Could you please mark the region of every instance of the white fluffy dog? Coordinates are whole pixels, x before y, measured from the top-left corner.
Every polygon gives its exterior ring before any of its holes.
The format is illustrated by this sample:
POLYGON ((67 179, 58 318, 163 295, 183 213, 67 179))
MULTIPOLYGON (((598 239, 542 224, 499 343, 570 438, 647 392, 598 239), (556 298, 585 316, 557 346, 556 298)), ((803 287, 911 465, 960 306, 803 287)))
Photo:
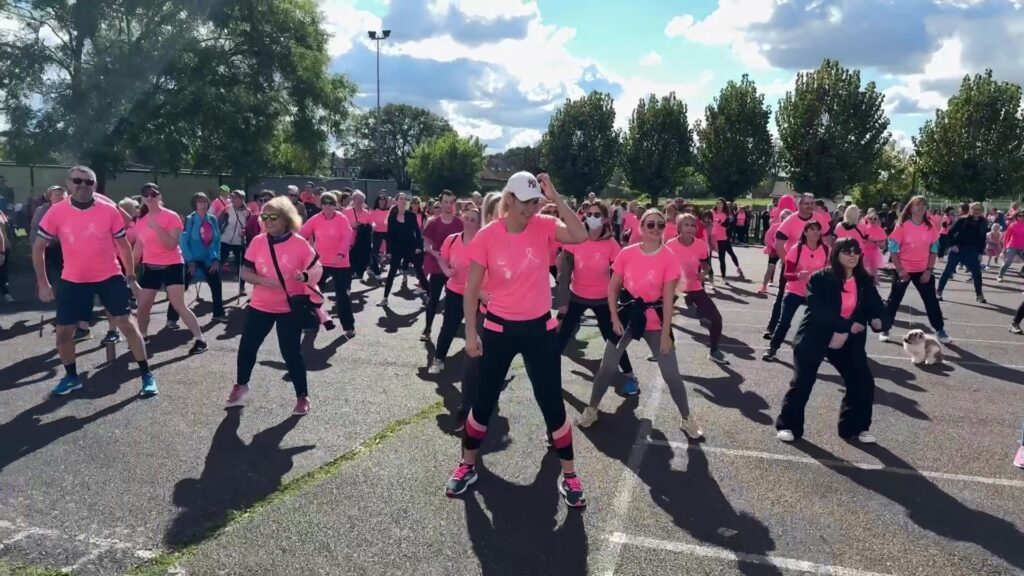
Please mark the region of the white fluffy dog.
POLYGON ((933 335, 927 334, 923 331, 919 329, 915 329, 908 332, 903 339, 903 348, 911 358, 914 364, 923 364, 928 365, 941 364, 943 360, 942 347, 940 343, 933 335))

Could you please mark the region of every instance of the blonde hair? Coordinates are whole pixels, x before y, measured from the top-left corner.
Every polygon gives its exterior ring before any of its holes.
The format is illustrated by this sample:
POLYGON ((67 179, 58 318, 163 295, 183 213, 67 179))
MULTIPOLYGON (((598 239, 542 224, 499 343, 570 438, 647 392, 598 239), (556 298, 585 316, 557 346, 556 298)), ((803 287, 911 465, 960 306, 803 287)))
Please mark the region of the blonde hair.
POLYGON ((271 213, 275 213, 284 218, 290 232, 297 232, 302 224, 302 220, 290 199, 286 197, 276 197, 268 202, 262 207, 265 214, 269 208, 271 213))
POLYGON ((995 223, 993 223, 991 227, 990 232, 995 233, 999 233, 1001 232, 1001 228, 999 224, 995 223))
POLYGON ((140 204, 130 197, 126 197, 118 202, 118 207, 122 209, 130 215, 133 215, 138 208, 140 204))
POLYGON ((502 203, 502 194, 498 192, 489 192, 483 199, 481 203, 482 210, 481 219, 481 225, 484 225, 501 216, 501 209, 499 205, 502 203))
POLYGON ((860 217, 860 211, 858 206, 852 204, 847 207, 844 213, 844 222, 847 224, 855 224, 859 221, 860 217))

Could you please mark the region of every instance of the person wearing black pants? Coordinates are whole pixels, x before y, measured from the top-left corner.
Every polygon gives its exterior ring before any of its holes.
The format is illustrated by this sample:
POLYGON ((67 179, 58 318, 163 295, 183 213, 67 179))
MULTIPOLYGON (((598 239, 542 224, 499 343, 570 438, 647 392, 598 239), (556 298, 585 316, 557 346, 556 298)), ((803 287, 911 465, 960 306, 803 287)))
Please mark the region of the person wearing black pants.
POLYGON ((726 280, 726 253, 730 256, 741 279, 744 275, 732 246, 730 239, 731 231, 734 225, 734 216, 727 203, 723 198, 719 198, 712 212, 712 218, 713 224, 711 237, 716 243, 722 281, 726 280))
POLYGON ((1023 300, 1020 306, 1019 306, 1011 323, 1010 332, 1019 335, 1024 333, 1020 325, 1023 320, 1024 322, 1024 302, 1023 300))
POLYGON ((861 250, 856 238, 842 238, 836 242, 830 258, 830 267, 815 273, 808 282, 808 311, 800 325, 794 343, 794 373, 776 422, 777 438, 785 442, 791 442, 803 437, 805 408, 822 362, 827 358, 844 380, 845 391, 840 410, 837 430, 840 437, 868 444, 877 442, 870 431, 875 385, 866 354, 866 335, 869 324, 876 332, 886 327, 890 321, 872 278, 863 267, 861 250))
MULTIPOLYGON (((448 279, 440 263, 442 244, 454 235, 463 232, 465 227, 463 222, 455 213, 455 201, 454 194, 448 190, 443 190, 439 199, 440 214, 429 219, 423 227, 423 256, 422 260, 423 270, 428 278, 428 298, 424 330, 421 336, 421 341, 430 341, 433 323, 441 296, 448 279)), ((478 212, 474 212, 474 218, 479 219, 478 212)))
MULTIPOLYGON (((464 210, 462 225, 464 229, 461 233, 452 234, 440 243, 436 263, 441 271, 440 277, 447 279, 443 321, 438 338, 434 358, 428 371, 429 374, 440 374, 443 370, 451 344, 464 318, 463 306, 465 289, 469 271, 469 246, 480 227, 480 211, 474 207, 464 210)), ((460 419, 464 420, 464 413, 460 419)))
POLYGON ((480 386, 476 400, 466 420, 462 443, 462 457, 446 484, 446 495, 452 497, 464 493, 478 478, 474 465, 491 416, 497 405, 509 367, 516 356, 521 354, 538 404, 544 417, 549 441, 561 460, 562 472, 557 489, 568 506, 578 508, 586 507, 582 484, 575 471, 571 424, 566 417, 562 391, 560 357, 557 348, 556 320, 550 316, 551 296, 547 274, 547 256, 555 243, 578 244, 586 239, 587 231, 574 212, 558 194, 547 175, 537 178, 526 172, 518 172, 510 178, 505 188, 502 202, 504 217, 490 224, 477 235, 471 246, 471 263, 464 304, 466 320, 466 350, 469 357, 480 357, 480 386), (480 289, 484 276, 488 272, 489 302, 481 333, 476 329, 480 289), (560 218, 537 214, 542 197, 557 205, 560 218))
POLYGON ((387 250, 391 257, 391 263, 385 285, 384 295, 378 306, 387 307, 395 276, 409 265, 413 265, 418 279, 423 286, 427 286, 429 282, 426 278, 421 267, 416 261, 416 256, 422 252, 422 235, 414 214, 407 210, 407 201, 405 193, 398 193, 396 200, 396 205, 392 210, 388 218, 387 250))
POLYGON ((678 287, 688 307, 696 308, 698 318, 707 319, 710 325, 710 352, 708 358, 714 362, 721 364, 729 364, 719 347, 722 333, 722 317, 714 302, 704 290, 703 279, 705 272, 711 268, 706 241, 696 238, 697 222, 696 217, 688 212, 677 217, 677 237, 667 241, 666 246, 675 256, 680 268, 681 278, 678 287))
POLYGON ((947 235, 949 246, 949 256, 944 270, 939 280, 937 296, 938 300, 942 300, 944 287, 959 265, 966 267, 971 273, 978 303, 986 303, 982 287, 981 257, 984 252, 988 227, 987 221, 983 214, 983 206, 979 201, 970 205, 969 216, 957 219, 947 235))
POLYGON ((761 357, 766 361, 774 361, 777 353, 789 331, 793 319, 801 306, 806 305, 806 282, 810 276, 828 265, 829 255, 827 247, 821 243, 822 228, 819 222, 812 220, 805 225, 800 241, 787 255, 783 266, 785 285, 781 290, 784 294, 777 322, 769 327, 771 334, 769 348, 761 357))
POLYGON ((307 373, 301 350, 301 330, 290 313, 270 313, 249 307, 246 312, 236 363, 238 385, 248 386, 260 348, 272 329, 276 328, 278 344, 297 398, 308 397, 307 373))

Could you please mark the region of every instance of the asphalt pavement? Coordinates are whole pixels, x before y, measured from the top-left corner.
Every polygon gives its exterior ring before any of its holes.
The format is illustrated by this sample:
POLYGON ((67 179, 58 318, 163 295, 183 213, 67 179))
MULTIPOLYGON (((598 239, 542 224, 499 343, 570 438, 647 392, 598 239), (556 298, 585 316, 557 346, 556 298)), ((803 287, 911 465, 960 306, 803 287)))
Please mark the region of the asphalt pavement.
MULTIPOLYGON (((209 302, 195 306, 212 343, 208 353, 188 358, 188 332, 156 331, 151 352, 161 394, 156 399, 137 400, 138 378, 123 344, 118 361, 105 365, 102 322, 80 348, 79 371, 87 373, 85 389, 61 400, 47 397, 62 371, 52 347, 52 311, 28 302, 0 309, 0 573, 63 569, 78 574, 644 574, 796 574, 897 575, 1024 574, 1024 474, 1010 464, 1024 415, 1024 339, 1006 331, 1024 285, 1018 276, 1001 285, 986 273, 987 305, 976 304, 968 276, 961 274, 945 289, 944 313, 951 338, 942 367, 914 367, 897 344, 880 343, 873 334, 868 344, 877 385, 873 427, 878 446, 851 444, 835 436, 842 379, 825 363, 808 407, 805 439, 790 446, 776 441, 772 424, 793 369, 787 345, 773 364, 760 360, 771 299, 756 295, 757 283, 736 280, 730 264, 729 286, 720 285, 714 298, 725 319, 723 346, 731 364, 721 367, 707 360, 707 330, 685 308, 676 319, 677 353, 693 414, 708 432, 706 442, 690 443, 679 429, 679 411, 641 342, 629 348, 643 391, 638 397, 605 396, 597 425, 574 432, 576 457, 590 504, 585 511, 568 510, 557 495, 558 459, 542 445, 544 425, 520 362, 516 364, 485 443, 478 483, 461 499, 444 498, 443 486, 459 455, 451 414, 457 404, 463 353, 457 339, 447 369, 438 377, 425 373, 431 346, 417 341, 423 325, 422 305, 409 290, 391 296, 392 311, 375 307, 382 288, 355 283, 358 336, 349 342, 336 330, 305 338, 313 409, 305 419, 289 416, 294 397, 273 337, 262 349, 247 407, 225 411, 222 404, 233 381, 242 310, 230 308, 227 324, 211 324, 209 302)), ((564 397, 571 418, 582 412, 603 346, 592 320, 584 326, 562 361, 564 397)), ((928 324, 919 298, 910 289, 893 335, 928 324)), ((748 276, 760 280, 765 260, 758 248, 737 250, 748 276)), ((156 307, 153 329, 163 328, 164 302, 156 307)), ((239 305, 236 285, 228 284, 229 307, 239 305)))

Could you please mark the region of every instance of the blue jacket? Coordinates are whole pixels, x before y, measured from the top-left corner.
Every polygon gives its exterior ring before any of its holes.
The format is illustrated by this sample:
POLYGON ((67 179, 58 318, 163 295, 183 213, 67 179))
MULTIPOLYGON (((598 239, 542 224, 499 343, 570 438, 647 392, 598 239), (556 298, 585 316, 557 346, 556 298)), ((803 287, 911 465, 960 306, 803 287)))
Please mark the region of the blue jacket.
POLYGON ((203 262, 203 267, 197 266, 196 276, 200 276, 200 268, 204 271, 210 267, 214 261, 219 261, 220 255, 220 231, 217 218, 208 212, 205 219, 211 224, 213 236, 212 242, 207 247, 203 242, 200 235, 201 217, 194 211, 185 218, 184 231, 180 234, 179 243, 186 264, 194 262, 203 262))

